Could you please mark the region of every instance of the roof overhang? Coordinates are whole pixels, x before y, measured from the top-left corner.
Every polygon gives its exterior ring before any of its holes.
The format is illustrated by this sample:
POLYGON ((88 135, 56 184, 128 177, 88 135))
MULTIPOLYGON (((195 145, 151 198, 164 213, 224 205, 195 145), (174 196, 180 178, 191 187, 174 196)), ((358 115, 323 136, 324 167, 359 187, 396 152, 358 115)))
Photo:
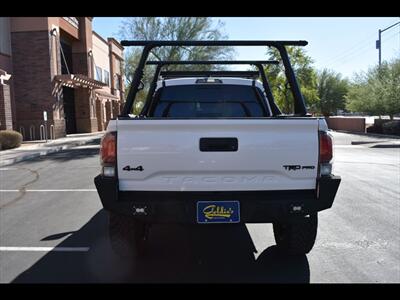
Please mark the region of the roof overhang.
POLYGON ((100 81, 91 78, 85 75, 79 74, 63 74, 61 75, 55 75, 53 81, 54 81, 58 84, 66 87, 75 88, 101 89, 102 88, 108 85, 100 81))
POLYGON ((100 98, 114 100, 119 100, 121 99, 117 96, 112 94, 105 91, 100 90, 96 90, 95 92, 98 97, 100 98))

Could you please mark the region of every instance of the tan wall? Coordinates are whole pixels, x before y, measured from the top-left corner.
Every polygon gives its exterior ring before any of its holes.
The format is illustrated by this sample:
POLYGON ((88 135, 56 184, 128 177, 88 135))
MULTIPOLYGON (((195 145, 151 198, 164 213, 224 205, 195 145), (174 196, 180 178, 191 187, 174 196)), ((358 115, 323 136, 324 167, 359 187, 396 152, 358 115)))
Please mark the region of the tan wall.
POLYGON ((361 132, 365 133, 366 124, 365 122, 365 118, 360 118, 340 117, 329 117, 331 118, 326 118, 327 123, 329 128, 335 130, 341 130, 353 132, 361 132))
POLYGON ((100 67, 103 71, 102 70, 103 81, 104 79, 104 70, 106 70, 109 74, 109 86, 105 87, 102 88, 103 91, 110 93, 110 88, 112 76, 110 69, 110 60, 109 47, 107 43, 100 38, 95 34, 93 34, 93 47, 92 52, 93 50, 94 71, 95 73, 95 66, 96 66, 100 67))
MULTIPOLYGON (((11 47, 10 28, 10 18, 8 17, 0 17, 0 54, 11 55, 11 47)), ((0 67, 1 69, 1 64, 0 67)))

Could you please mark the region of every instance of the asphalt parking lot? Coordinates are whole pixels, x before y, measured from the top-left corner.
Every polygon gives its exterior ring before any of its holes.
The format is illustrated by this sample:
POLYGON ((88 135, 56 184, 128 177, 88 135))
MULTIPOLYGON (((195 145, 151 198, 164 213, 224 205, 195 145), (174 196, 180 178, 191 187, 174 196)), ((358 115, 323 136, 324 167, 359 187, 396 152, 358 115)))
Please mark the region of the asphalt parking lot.
POLYGON ((271 224, 261 224, 201 226, 154 225, 150 233, 149 254, 141 260, 122 261, 113 255, 107 240, 107 214, 102 208, 92 180, 99 173, 98 142, 41 157, 0 168, 0 283, 10 283, 55 282, 59 283, 92 282, 252 282, 351 283, 400 282, 400 148, 372 148, 370 144, 350 145, 358 136, 335 132, 335 158, 334 173, 342 176, 342 182, 332 208, 319 214, 319 231, 314 249, 307 255, 293 258, 282 257, 276 250, 271 224))

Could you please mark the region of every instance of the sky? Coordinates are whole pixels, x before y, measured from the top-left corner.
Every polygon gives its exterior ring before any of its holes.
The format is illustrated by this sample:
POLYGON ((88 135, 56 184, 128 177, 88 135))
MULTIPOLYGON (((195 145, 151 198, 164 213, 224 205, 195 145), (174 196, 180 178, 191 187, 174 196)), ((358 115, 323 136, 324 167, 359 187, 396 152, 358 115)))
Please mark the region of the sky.
MULTIPOLYGON (((352 78, 355 72, 367 71, 371 67, 378 63, 378 51, 375 47, 375 42, 378 38, 378 31, 400 21, 400 17, 222 17, 213 19, 215 23, 219 20, 225 23, 222 29, 229 39, 236 40, 264 39, 273 40, 308 40, 308 45, 304 48, 309 56, 314 60, 314 66, 318 69, 328 68, 340 73, 345 77, 352 78)), ((382 61, 400 58, 400 23, 382 33, 382 61)), ((114 37, 119 40, 118 34, 123 18, 115 17, 94 17, 93 22, 93 30, 105 38, 114 37)), ((245 60, 266 59, 264 47, 237 47, 235 59, 245 60)))

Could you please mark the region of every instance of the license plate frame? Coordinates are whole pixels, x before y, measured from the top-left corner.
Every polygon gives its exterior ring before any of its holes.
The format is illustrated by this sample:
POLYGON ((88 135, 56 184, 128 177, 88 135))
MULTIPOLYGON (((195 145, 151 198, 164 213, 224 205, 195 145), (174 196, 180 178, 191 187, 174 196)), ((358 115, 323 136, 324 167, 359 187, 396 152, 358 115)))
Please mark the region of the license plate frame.
POLYGON ((197 201, 196 206, 196 215, 198 224, 204 224, 227 223, 227 224, 234 223, 240 223, 240 202, 236 200, 226 201, 210 200, 212 201, 197 201))

